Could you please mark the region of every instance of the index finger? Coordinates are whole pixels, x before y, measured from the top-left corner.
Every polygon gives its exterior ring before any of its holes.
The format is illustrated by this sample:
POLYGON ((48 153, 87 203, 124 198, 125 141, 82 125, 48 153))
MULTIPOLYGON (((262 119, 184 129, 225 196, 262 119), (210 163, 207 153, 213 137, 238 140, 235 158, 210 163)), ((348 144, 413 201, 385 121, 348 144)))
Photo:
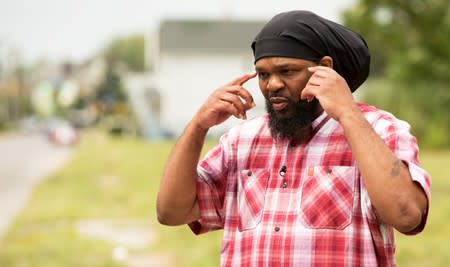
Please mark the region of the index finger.
POLYGON ((257 73, 256 72, 252 72, 240 76, 229 83, 226 85, 236 85, 240 86, 242 85, 249 80, 255 77, 256 77, 257 73))

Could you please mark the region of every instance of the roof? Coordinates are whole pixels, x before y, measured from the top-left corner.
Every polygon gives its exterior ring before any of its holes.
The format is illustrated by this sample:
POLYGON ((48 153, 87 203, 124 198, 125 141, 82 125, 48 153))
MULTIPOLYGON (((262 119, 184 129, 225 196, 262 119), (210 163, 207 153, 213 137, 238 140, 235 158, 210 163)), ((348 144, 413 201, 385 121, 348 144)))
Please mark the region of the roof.
POLYGON ((161 52, 207 52, 224 53, 247 52, 251 51, 251 43, 264 24, 264 22, 254 21, 233 21, 213 20, 209 21, 187 20, 170 20, 162 22, 159 33, 160 47, 161 52))

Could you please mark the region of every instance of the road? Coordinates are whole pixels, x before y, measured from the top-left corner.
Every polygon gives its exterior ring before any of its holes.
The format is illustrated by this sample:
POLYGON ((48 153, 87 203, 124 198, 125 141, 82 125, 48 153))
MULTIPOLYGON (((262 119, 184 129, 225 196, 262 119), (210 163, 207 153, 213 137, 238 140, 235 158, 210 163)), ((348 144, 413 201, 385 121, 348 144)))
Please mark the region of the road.
POLYGON ((43 135, 8 134, 0 137, 0 239, 2 237, 17 215, 26 204, 34 185, 61 167, 72 154, 72 149, 67 147, 59 147, 49 143, 43 135))

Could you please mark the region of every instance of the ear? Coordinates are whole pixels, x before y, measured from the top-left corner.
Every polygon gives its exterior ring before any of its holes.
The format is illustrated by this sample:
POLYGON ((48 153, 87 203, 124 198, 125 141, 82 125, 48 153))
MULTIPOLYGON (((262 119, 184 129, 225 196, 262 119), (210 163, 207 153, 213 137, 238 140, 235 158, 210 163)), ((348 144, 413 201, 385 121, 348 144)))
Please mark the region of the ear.
POLYGON ((328 68, 333 68, 333 59, 329 56, 325 56, 320 59, 319 64, 321 66, 330 67, 328 68))

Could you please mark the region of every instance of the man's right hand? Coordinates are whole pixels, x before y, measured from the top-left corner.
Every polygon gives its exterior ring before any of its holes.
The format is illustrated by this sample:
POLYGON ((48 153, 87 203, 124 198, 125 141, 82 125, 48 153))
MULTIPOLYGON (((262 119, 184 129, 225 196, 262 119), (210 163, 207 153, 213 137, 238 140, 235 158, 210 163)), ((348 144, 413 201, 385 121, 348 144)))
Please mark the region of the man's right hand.
POLYGON ((255 105, 253 98, 249 92, 243 86, 244 83, 253 78, 256 77, 256 72, 241 75, 229 83, 215 90, 197 112, 192 121, 199 128, 206 131, 213 126, 222 123, 232 115, 241 119, 246 119, 246 111, 256 106, 255 105))

